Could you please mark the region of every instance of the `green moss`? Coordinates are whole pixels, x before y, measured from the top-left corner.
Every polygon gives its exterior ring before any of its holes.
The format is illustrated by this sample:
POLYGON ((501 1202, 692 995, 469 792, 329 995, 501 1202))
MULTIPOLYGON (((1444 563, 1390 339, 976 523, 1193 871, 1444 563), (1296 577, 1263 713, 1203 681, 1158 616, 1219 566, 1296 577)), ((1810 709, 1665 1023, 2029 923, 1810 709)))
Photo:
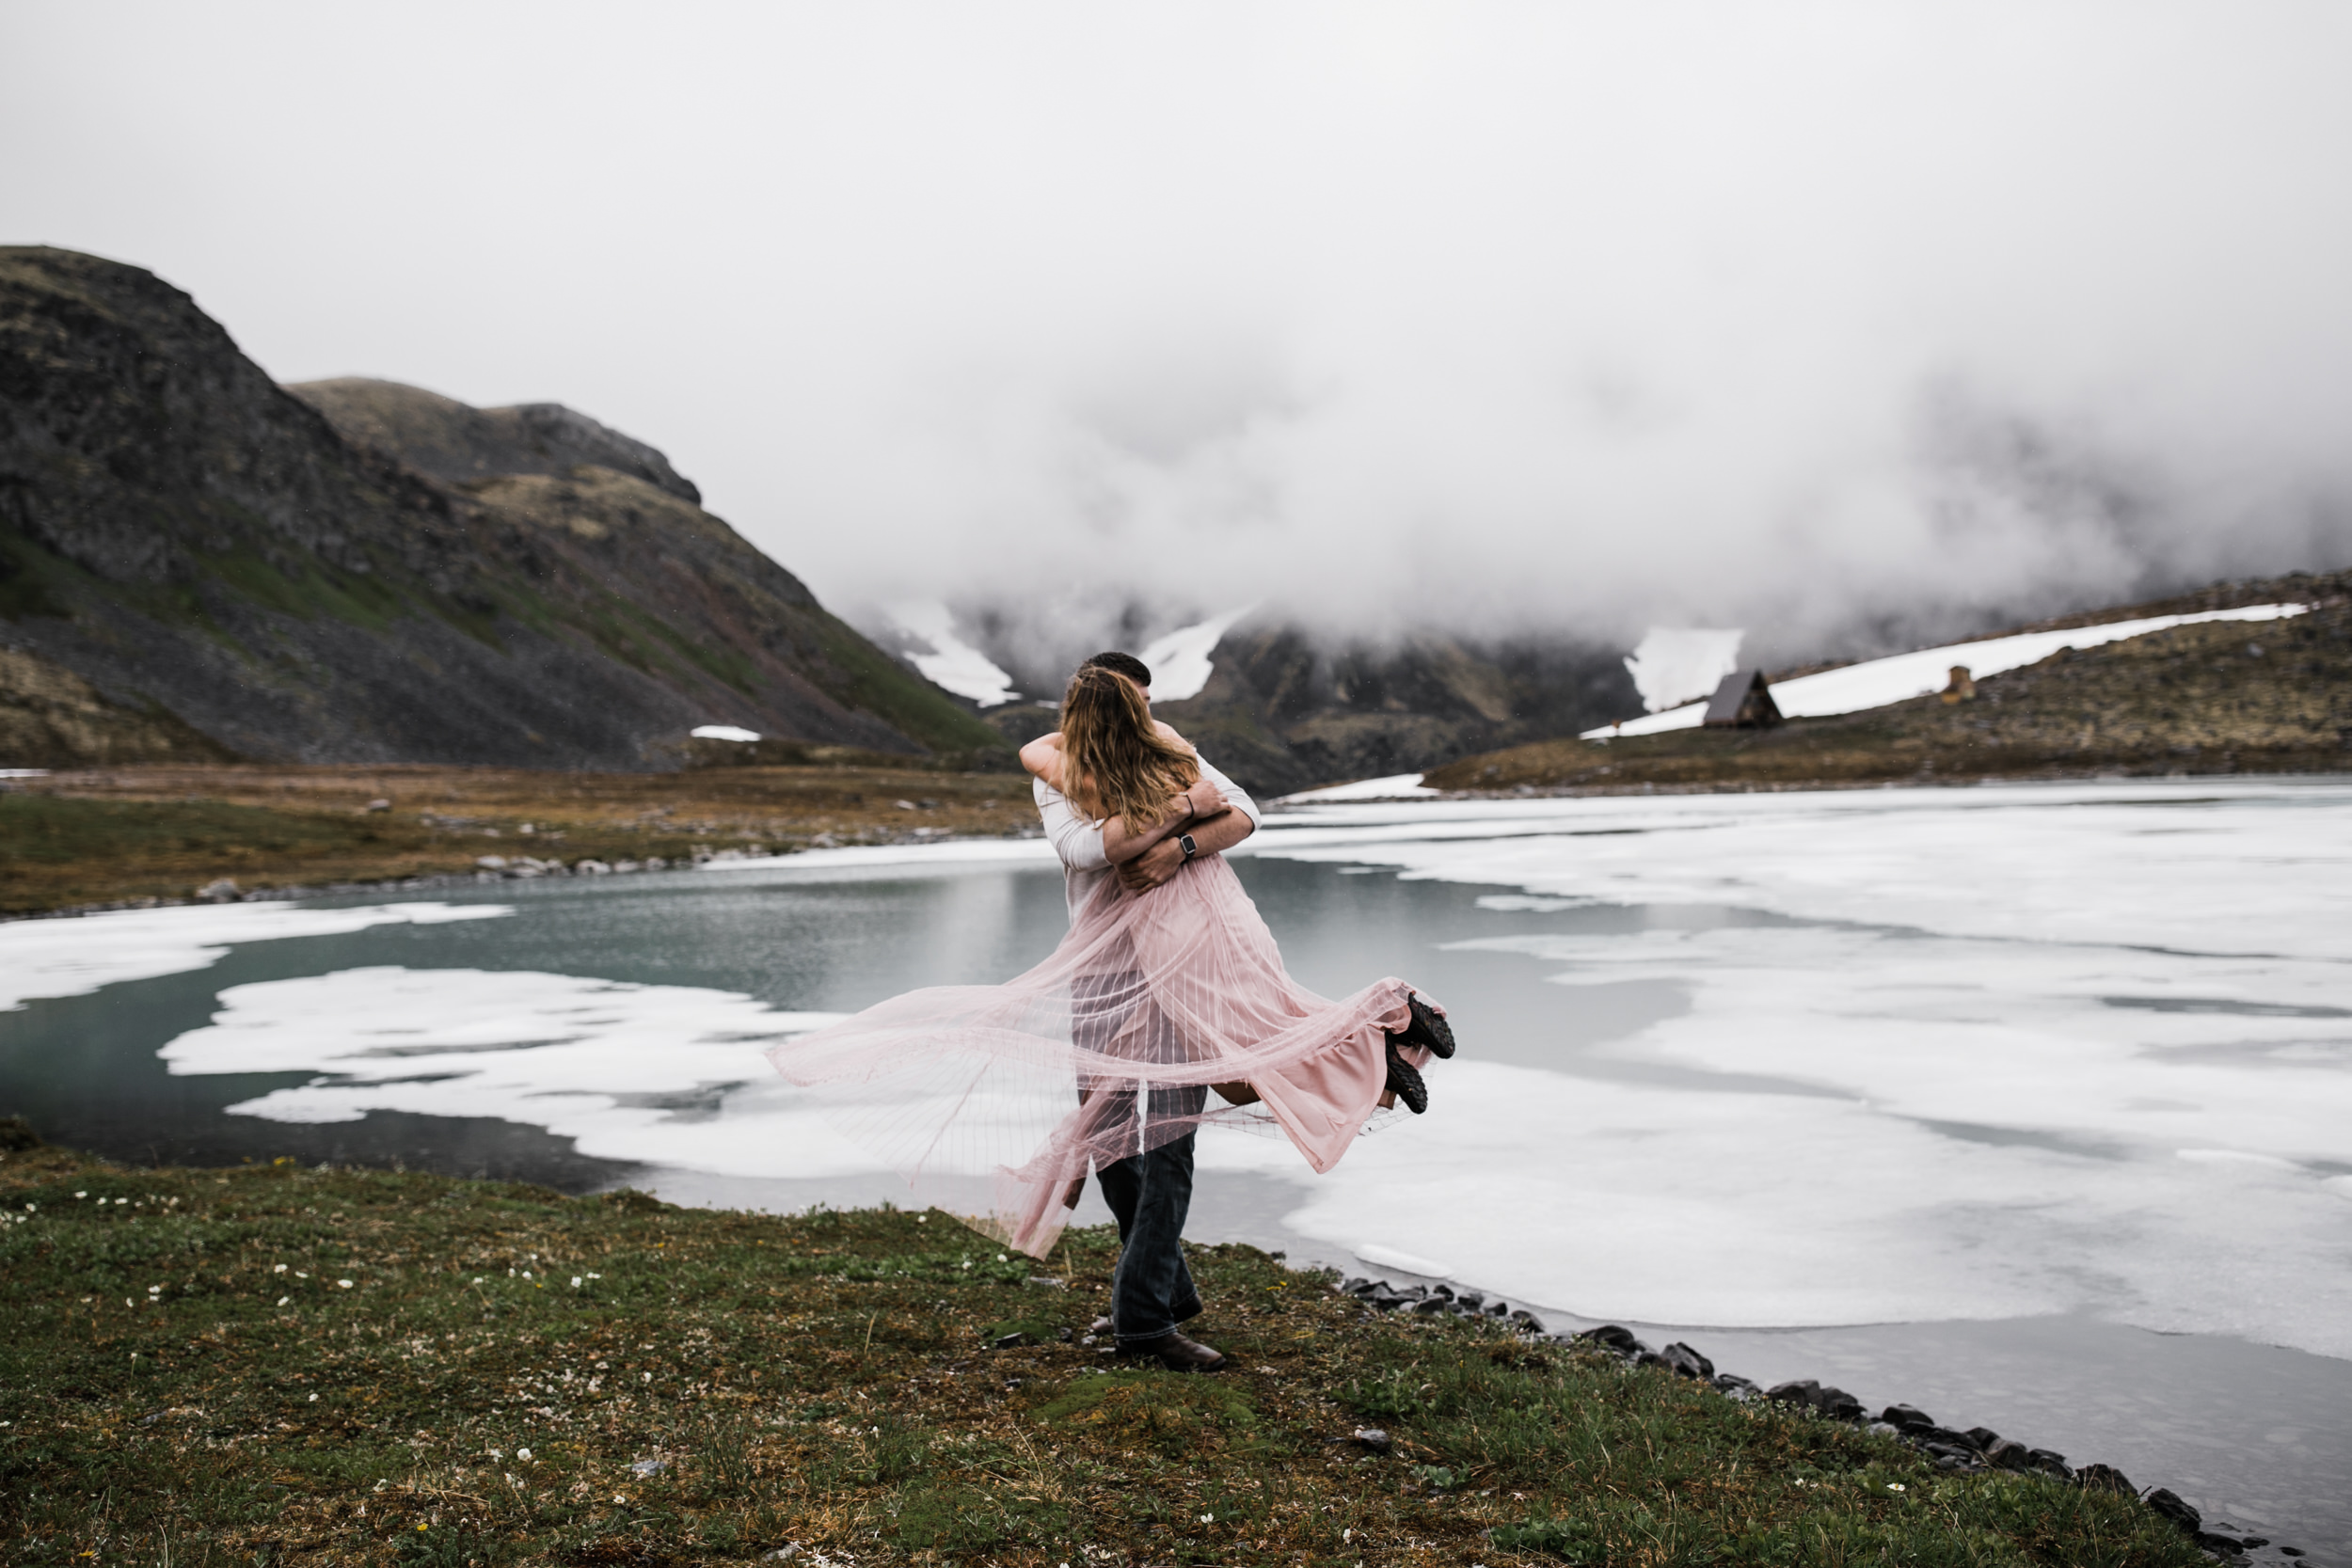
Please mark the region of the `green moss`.
POLYGON ((205 571, 230 591, 262 608, 305 620, 312 619, 318 609, 302 578, 290 578, 253 550, 240 549, 204 557, 201 563, 205 571))
POLYGON ((382 841, 382 826, 364 817, 301 814, 206 801, 161 802, 98 800, 13 791, 0 795, 0 886, 18 871, 36 865, 65 865, 103 859, 151 859, 184 855, 234 856, 297 856, 325 850, 348 851, 382 841))
POLYGON ((162 802, 89 800, 13 790, 0 795, 0 913, 40 911, 88 900, 152 895, 186 895, 200 884, 224 875, 262 882, 328 880, 426 851, 433 836, 415 823, 393 824, 382 816, 294 812, 199 800, 162 802))
POLYGON ((242 548, 203 557, 203 570, 225 588, 260 607, 307 621, 325 615, 378 635, 388 632, 396 619, 410 608, 406 596, 379 576, 338 570, 312 562, 290 575, 257 552, 242 548))
POLYGON ((65 617, 69 612, 51 593, 49 578, 56 558, 20 535, 0 534, 0 619, 20 620, 37 617, 65 617))
POLYGON ((612 602, 616 611, 671 647, 698 669, 746 695, 755 695, 759 683, 757 673, 750 658, 732 646, 711 644, 695 640, 628 601, 615 598, 612 602))

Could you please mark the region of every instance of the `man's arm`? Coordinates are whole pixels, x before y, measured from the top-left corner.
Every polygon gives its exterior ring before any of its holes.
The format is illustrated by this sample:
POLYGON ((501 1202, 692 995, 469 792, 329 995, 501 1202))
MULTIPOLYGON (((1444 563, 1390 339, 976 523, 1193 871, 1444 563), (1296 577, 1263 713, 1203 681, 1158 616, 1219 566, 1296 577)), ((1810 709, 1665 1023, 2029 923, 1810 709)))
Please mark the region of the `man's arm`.
POLYGON ((1262 810, 1248 793, 1229 777, 1196 753, 1196 759, 1204 780, 1216 785, 1228 805, 1247 816, 1253 830, 1263 821, 1262 810))
POLYGON ((1105 855, 1103 831, 1080 816, 1061 793, 1041 777, 1033 782, 1033 796, 1047 835, 1063 865, 1073 871, 1103 870, 1109 863, 1105 855))
MULTIPOLYGON (((1248 794, 1203 759, 1200 764, 1204 784, 1216 785, 1230 808, 1216 817, 1194 824, 1189 830, 1199 854, 1221 853, 1246 840, 1257 828, 1261 811, 1248 794)), ((1185 862, 1181 847, 1171 832, 1117 867, 1121 881, 1130 891, 1142 891, 1168 881, 1185 862)))
POLYGON ((1104 853, 1111 865, 1123 864, 1174 835, 1187 824, 1215 818, 1227 810, 1228 800, 1205 776, 1187 790, 1171 798, 1161 820, 1140 833, 1130 832, 1122 818, 1112 817, 1103 825, 1104 853))

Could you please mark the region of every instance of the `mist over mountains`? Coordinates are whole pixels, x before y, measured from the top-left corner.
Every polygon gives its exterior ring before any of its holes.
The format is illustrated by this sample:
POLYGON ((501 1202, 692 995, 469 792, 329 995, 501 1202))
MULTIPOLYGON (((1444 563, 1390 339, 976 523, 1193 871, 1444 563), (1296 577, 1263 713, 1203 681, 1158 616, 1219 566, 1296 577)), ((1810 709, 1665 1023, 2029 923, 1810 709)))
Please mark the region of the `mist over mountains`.
POLYGON ((1242 604, 1337 643, 1572 634, 1625 649, 1653 626, 1743 626, 1766 665, 1889 651, 2216 580, 2351 562, 2352 210, 2337 150, 2352 142, 2352 14, 2338 8, 1977 6, 1930 13, 1813 0, 1696 16, 1672 8, 1209 6, 1165 13, 1047 5, 996 14, 774 8, 551 27, 455 10, 264 12, 230 1, 120 27, 87 8, 21 9, 0 57, 0 202, 19 232, 143 260, 193 291, 278 381, 304 385, 360 369, 491 408, 550 396, 661 447, 744 535, 835 605, 910 597, 1022 607, 1099 646, 1132 601, 1171 619, 1242 604), (613 244, 598 223, 625 191, 691 219, 691 245, 613 244))

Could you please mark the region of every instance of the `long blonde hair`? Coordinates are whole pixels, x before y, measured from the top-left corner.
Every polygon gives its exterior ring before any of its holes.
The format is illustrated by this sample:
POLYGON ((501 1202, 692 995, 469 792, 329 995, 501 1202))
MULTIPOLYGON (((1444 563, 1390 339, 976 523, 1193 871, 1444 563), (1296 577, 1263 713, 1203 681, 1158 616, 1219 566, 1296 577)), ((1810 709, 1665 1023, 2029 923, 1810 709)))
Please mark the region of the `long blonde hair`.
POLYGON ((1198 782, 1200 770, 1189 748, 1161 736, 1140 690, 1127 678, 1099 665, 1079 669, 1067 689, 1060 714, 1064 768, 1073 797, 1089 816, 1102 821, 1117 815, 1132 833, 1141 833, 1157 825, 1165 815, 1168 798, 1198 782))

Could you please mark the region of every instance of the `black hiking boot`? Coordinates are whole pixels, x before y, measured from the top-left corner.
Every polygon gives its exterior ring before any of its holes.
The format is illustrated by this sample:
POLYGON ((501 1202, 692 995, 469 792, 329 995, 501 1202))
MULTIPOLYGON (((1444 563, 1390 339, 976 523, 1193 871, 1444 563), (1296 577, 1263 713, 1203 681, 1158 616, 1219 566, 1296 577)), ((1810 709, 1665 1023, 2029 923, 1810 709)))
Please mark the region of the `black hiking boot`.
POLYGON ((1409 1022, 1406 1029, 1392 1037, 1404 1043, 1424 1047, 1439 1059, 1451 1059, 1456 1053, 1456 1041, 1447 1020, 1418 996, 1408 993, 1409 1022))
POLYGON ((1386 1088, 1391 1091, 1416 1115, 1425 1114, 1428 1104, 1428 1092, 1421 1073, 1399 1055, 1397 1049, 1399 1037, 1391 1034, 1388 1037, 1386 1088))

